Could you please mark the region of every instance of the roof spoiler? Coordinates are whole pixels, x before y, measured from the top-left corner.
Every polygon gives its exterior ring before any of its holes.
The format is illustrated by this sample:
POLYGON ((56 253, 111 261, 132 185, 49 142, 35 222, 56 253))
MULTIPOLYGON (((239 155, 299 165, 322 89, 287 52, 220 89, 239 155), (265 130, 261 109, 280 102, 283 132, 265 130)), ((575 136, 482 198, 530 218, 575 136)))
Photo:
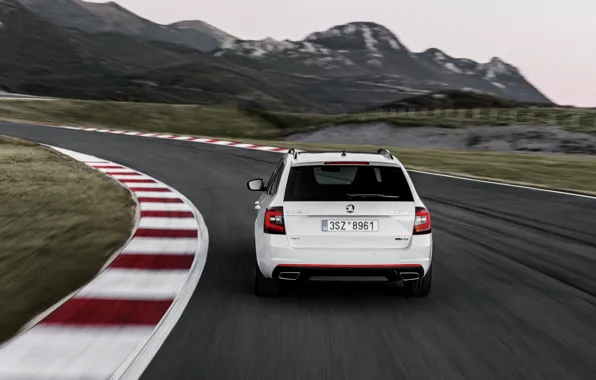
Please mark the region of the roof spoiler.
POLYGON ((381 148, 381 149, 378 150, 377 153, 382 155, 390 159, 393 159, 394 157, 389 150, 381 148))
MULTIPOLYGON (((389 159, 393 159, 395 158, 390 151, 386 149, 381 148, 377 150, 377 154, 380 154, 389 159)), ((292 155, 294 159, 298 159, 297 158, 299 152, 294 148, 290 148, 287 152, 287 154, 292 155)), ((341 154, 341 156, 345 158, 347 151, 345 149, 340 152, 336 152, 341 154)), ((320 152, 323 153, 332 153, 330 152, 320 152)))

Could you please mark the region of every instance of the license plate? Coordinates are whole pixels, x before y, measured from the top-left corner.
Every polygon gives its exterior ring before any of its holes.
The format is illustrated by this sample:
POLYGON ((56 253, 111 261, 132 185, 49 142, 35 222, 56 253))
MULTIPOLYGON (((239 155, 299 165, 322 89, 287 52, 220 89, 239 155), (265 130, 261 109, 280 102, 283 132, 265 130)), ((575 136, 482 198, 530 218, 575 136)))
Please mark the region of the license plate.
POLYGON ((322 231, 327 232, 341 231, 364 232, 374 232, 378 231, 378 220, 322 220, 322 231))

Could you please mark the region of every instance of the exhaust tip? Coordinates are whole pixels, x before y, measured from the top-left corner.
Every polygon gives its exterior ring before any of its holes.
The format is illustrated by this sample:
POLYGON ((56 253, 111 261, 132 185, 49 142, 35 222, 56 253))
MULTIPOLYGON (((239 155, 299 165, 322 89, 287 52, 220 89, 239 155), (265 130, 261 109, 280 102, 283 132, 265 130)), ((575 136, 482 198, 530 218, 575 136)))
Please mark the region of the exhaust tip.
POLYGON ((297 280, 300 274, 300 272, 280 272, 278 276, 279 279, 283 280, 287 280, 292 281, 297 280))
POLYGON ((399 274, 402 280, 402 281, 406 282, 407 281, 415 281, 419 279, 420 277, 419 273, 415 272, 400 272, 399 274))

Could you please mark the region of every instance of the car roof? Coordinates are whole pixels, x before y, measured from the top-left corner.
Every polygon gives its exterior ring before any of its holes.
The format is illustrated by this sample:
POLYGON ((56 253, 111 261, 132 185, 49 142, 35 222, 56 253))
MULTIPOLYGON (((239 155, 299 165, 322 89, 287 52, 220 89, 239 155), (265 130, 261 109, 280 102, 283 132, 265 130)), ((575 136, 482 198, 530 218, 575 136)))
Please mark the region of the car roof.
POLYGON ((332 162, 353 162, 367 162, 373 164, 397 165, 401 166, 401 162, 387 150, 382 153, 350 152, 341 151, 327 152, 289 152, 292 166, 311 165, 319 163, 332 162))

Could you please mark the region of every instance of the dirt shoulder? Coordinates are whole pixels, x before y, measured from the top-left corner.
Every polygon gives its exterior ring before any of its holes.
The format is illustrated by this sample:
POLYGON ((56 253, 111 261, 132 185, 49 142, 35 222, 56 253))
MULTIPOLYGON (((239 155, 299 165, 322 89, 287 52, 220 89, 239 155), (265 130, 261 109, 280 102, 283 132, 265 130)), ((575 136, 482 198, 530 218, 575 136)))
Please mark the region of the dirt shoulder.
POLYGON ((0 136, 0 311, 0 343, 14 335, 25 323, 87 282, 97 273, 112 253, 126 242, 133 226, 135 205, 128 191, 102 174, 47 148, 19 140, 0 136))

